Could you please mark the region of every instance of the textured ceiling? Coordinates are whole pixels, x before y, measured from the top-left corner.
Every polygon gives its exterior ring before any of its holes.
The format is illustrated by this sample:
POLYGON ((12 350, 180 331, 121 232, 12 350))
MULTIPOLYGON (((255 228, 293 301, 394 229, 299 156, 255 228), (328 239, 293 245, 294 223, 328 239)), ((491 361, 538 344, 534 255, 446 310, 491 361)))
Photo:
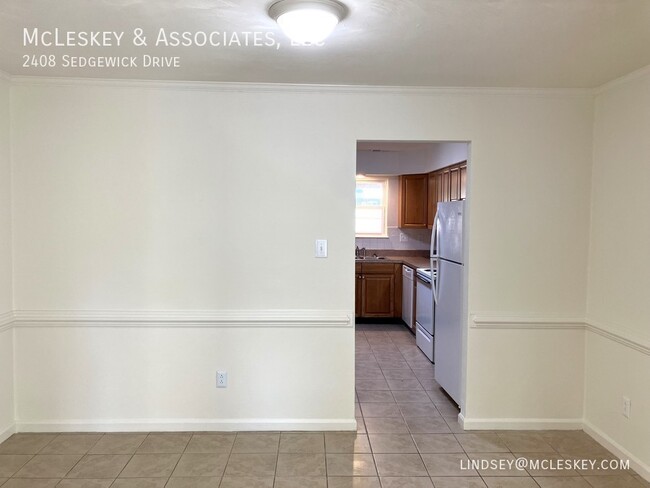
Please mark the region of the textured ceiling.
POLYGON ((594 87, 650 64, 650 0, 345 0, 350 13, 323 47, 291 47, 266 12, 270 2, 261 0, 3 0, 0 4, 0 69, 12 75, 28 75, 207 81, 427 86, 552 87, 594 87), (155 47, 151 44, 160 28, 178 31, 271 32, 281 47, 155 47), (67 31, 125 31, 122 47, 76 48, 23 47, 23 27, 67 31), (62 55, 91 56, 137 56, 140 66, 142 54, 180 57, 180 68, 65 68, 61 66, 62 55), (24 54, 56 54, 57 67, 21 67, 24 54), (149 38, 149 47, 134 47, 131 42, 133 30, 140 27, 149 38))

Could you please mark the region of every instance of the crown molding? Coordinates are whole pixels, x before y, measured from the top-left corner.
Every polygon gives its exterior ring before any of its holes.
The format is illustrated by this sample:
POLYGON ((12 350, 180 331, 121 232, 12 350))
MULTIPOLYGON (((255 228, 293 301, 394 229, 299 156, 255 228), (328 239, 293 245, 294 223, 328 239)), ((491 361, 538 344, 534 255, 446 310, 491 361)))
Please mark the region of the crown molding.
POLYGON ((25 76, 11 76, 12 83, 19 86, 76 86, 99 87, 138 88, 191 91, 228 92, 264 93, 310 93, 359 94, 374 94, 383 95, 387 94, 432 96, 439 95, 464 95, 527 96, 550 97, 593 97, 593 90, 588 88, 547 88, 495 87, 440 87, 418 86, 387 86, 320 84, 264 83, 237 82, 186 81, 143 80, 119 79, 25 76))
POLYGON ((0 70, 0 79, 4 79, 5 80, 10 81, 12 80, 12 76, 8 73, 4 71, 0 70))

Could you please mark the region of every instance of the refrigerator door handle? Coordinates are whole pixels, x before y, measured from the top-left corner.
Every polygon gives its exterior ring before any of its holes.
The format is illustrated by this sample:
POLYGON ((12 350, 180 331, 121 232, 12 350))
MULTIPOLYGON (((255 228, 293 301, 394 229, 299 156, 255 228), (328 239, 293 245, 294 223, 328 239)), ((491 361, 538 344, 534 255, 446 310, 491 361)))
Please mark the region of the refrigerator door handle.
POLYGON ((434 273, 434 268, 439 274, 438 265, 439 261, 438 250, 438 242, 439 226, 438 224, 439 220, 438 213, 436 213, 433 223, 433 230, 431 242, 430 257, 430 265, 432 276, 431 284, 432 286, 432 292, 434 303, 437 303, 438 299, 439 288, 438 283, 441 275, 437 274, 437 279, 433 277, 434 273), (434 254, 434 249, 436 250, 436 254, 434 254), (434 267, 434 262, 436 266, 434 267))

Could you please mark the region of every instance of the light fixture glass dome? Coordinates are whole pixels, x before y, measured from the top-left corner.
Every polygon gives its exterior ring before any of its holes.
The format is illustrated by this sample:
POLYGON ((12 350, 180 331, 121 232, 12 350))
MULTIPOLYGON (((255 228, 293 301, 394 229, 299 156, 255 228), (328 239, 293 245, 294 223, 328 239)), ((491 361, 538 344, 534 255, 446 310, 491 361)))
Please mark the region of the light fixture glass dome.
POLYGON ((300 44, 318 44, 325 40, 332 32, 345 14, 346 10, 344 5, 334 0, 282 0, 270 6, 269 15, 275 19, 285 34, 293 41, 300 44))

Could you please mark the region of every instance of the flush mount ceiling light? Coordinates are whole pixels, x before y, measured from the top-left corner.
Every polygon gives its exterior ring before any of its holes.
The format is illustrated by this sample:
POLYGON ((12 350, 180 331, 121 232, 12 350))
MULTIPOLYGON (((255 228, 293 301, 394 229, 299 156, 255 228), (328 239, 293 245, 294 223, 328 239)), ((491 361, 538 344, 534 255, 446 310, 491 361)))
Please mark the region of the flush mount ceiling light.
POLYGON ((293 41, 300 44, 316 44, 320 43, 329 36, 336 26, 345 16, 347 9, 343 4, 335 0, 280 0, 272 5, 269 9, 269 15, 278 23, 285 34, 293 41))

